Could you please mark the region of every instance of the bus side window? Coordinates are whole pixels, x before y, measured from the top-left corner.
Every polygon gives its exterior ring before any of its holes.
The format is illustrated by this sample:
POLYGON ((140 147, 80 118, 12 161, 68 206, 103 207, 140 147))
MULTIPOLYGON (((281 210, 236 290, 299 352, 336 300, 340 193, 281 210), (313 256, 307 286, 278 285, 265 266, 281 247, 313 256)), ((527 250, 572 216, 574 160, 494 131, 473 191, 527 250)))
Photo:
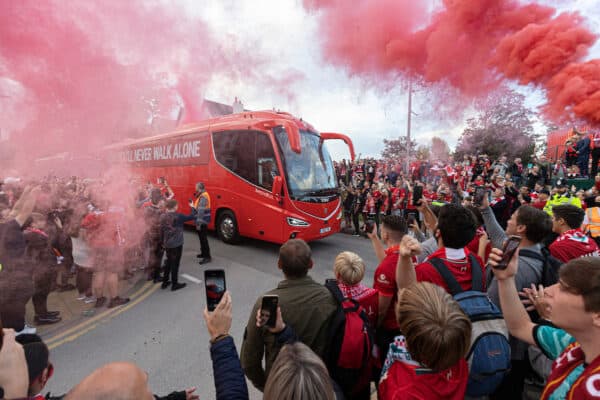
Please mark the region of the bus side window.
POLYGON ((225 131, 223 132, 217 132, 213 133, 213 144, 217 161, 230 171, 254 185, 258 185, 258 179, 256 166, 256 138, 259 133, 252 131, 225 131))
POLYGON ((258 185, 271 191, 272 188, 274 177, 279 175, 279 174, 272 144, 268 136, 262 133, 258 133, 256 144, 256 164, 258 180, 258 185))

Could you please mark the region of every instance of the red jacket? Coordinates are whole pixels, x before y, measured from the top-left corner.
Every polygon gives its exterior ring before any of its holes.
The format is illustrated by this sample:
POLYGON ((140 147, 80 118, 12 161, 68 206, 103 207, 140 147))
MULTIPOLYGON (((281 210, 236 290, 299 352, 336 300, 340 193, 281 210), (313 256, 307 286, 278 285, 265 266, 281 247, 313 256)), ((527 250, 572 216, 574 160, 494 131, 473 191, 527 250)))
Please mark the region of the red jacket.
POLYGON ((110 248, 118 246, 121 238, 120 235, 119 222, 121 219, 119 214, 100 212, 101 213, 93 212, 85 216, 81 224, 82 228, 86 229, 86 239, 90 247, 95 248, 110 248))

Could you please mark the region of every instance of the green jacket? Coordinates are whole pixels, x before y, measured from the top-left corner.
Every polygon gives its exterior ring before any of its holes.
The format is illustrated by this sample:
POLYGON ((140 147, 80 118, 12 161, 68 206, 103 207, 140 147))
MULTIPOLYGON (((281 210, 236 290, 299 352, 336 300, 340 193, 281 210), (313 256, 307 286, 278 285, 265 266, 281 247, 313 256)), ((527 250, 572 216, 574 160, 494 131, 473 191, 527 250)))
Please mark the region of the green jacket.
POLYGON ((543 210, 552 216, 553 215, 552 210, 553 206, 568 204, 574 205, 580 208, 582 208, 581 200, 577 196, 566 193, 564 196, 557 193, 551 197, 547 202, 543 210))
MULTIPOLYGON (((337 308, 335 300, 325 286, 314 281, 309 275, 299 279, 289 279, 281 281, 276 288, 264 294, 267 295, 279 295, 279 304, 284 322, 292 327, 300 341, 310 347, 320 357, 324 356, 327 345, 327 339, 330 320, 337 308)), ((281 347, 277 342, 276 337, 265 329, 256 327, 256 316, 263 298, 259 298, 252 309, 245 332, 240 355, 242 367, 246 375, 256 388, 263 390, 271 367, 275 360, 281 347), (265 369, 262 365, 263 355, 265 359, 265 369)))

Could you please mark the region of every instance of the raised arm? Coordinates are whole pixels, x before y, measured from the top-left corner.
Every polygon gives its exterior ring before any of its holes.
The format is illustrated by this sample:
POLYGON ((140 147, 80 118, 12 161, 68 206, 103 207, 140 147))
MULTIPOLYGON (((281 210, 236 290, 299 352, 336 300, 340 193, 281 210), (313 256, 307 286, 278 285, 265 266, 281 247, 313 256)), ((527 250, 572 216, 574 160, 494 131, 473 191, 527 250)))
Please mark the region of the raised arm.
POLYGON ((424 218, 424 223, 426 227, 430 232, 434 231, 437 225, 437 218, 424 199, 420 199, 418 203, 420 203, 415 205, 417 209, 421 212, 424 218))
POLYGON ((504 242, 507 238, 506 234, 497 221, 488 201, 487 196, 484 196, 481 208, 480 208, 486 230, 493 247, 498 248, 502 248, 504 242))
POLYGON ((371 233, 367 232, 367 235, 370 240, 379 263, 381 263, 385 257, 385 251, 384 247, 377 234, 377 230, 375 228, 371 233))
POLYGON ((208 332, 211 337, 210 341, 211 345, 210 349, 213 368, 213 374, 217 400, 243 400, 248 399, 248 391, 241 365, 233 340, 229 333, 232 321, 232 302, 229 292, 226 292, 220 302, 211 314, 205 307, 204 312, 204 318, 206 322, 208 332))
POLYGON ((498 290, 502 311, 510 334, 523 341, 530 344, 535 344, 533 336, 533 329, 535 325, 530 319, 519 297, 515 281, 515 276, 518 269, 518 250, 515 252, 506 269, 502 270, 495 268, 502 258, 502 250, 493 248, 490 254, 488 263, 493 269, 498 285, 498 290))
POLYGON ((421 247, 419 243, 415 238, 405 235, 402 240, 400 245, 398 262, 396 270, 396 283, 398 288, 400 289, 408 287, 417 282, 415 269, 411 258, 421 253, 421 247))

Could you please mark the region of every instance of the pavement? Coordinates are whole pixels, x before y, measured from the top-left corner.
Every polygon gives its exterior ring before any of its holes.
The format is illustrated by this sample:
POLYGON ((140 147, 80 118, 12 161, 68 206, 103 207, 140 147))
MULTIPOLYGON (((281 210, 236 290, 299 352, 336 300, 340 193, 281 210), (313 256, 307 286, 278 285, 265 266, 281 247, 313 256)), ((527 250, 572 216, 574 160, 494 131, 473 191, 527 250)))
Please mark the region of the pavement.
POLYGON ((95 329, 100 322, 104 322, 129 309, 143 300, 160 287, 160 284, 155 284, 146 280, 146 275, 143 269, 135 272, 131 278, 119 280, 119 297, 130 297, 130 302, 124 305, 110 309, 105 306, 97 309, 94 307, 95 303, 87 304, 81 300, 77 300, 79 293, 75 290, 61 292, 55 291, 51 292, 48 298, 48 310, 59 311, 62 319, 60 323, 36 326, 34 320, 34 312, 31 300, 27 305, 26 320, 28 325, 36 327, 38 333, 44 340, 50 349, 75 339, 83 333, 95 329))
MULTIPOLYGON (((209 347, 209 336, 202 315, 206 302, 203 275, 206 269, 224 269, 226 276, 228 289, 232 295, 233 302, 231 334, 239 351, 253 305, 261 294, 275 287, 283 277, 277 266, 279 245, 248 239, 236 246, 224 244, 211 232, 209 240, 213 262, 200 266, 196 257, 199 247, 197 235, 193 230, 186 230, 180 270, 180 281, 188 284, 187 288, 173 292, 145 282, 140 274, 136 281, 123 288, 132 300, 126 305, 108 310, 104 307, 88 318, 80 313, 92 307, 82 305, 76 299, 76 291, 64 293, 51 293, 51 307, 56 299, 64 298, 69 305, 56 305, 72 313, 71 321, 67 319, 58 326, 46 326, 40 331, 51 348, 50 357, 56 371, 43 392, 64 393, 98 367, 112 361, 129 361, 135 363, 148 373, 148 381, 153 392, 160 395, 193 386, 197 387, 201 399, 216 398, 209 347)), ((369 240, 348 235, 338 234, 310 244, 314 262, 310 275, 319 283, 333 276, 333 262, 339 251, 352 250, 361 255, 368 266, 364 283, 371 286, 377 261, 369 240)), ((261 400, 263 395, 248 382, 250 400, 261 400)), ((31 322, 33 315, 27 316, 31 322)))

